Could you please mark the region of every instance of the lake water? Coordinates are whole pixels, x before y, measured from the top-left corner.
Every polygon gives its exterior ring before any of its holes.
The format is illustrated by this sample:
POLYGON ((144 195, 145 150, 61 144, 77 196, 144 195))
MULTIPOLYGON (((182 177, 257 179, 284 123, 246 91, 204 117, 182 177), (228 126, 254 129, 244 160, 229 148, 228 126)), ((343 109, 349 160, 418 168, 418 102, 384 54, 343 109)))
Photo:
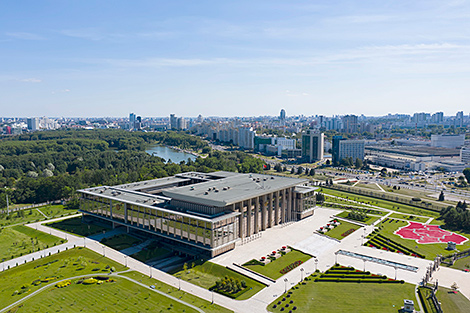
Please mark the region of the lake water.
POLYGON ((145 151, 149 154, 157 156, 162 158, 166 160, 167 162, 169 158, 174 163, 178 163, 182 161, 187 161, 189 157, 193 161, 197 158, 194 155, 183 152, 178 151, 165 146, 158 146, 158 145, 152 147, 145 151))

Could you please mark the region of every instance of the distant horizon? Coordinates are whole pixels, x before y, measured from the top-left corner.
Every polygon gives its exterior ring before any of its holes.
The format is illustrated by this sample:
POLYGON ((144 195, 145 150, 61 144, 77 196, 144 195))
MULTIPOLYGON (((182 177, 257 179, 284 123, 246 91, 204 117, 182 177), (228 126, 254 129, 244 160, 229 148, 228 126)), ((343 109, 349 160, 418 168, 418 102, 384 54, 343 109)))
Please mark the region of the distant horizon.
POLYGON ((202 0, 194 3, 185 1, 138 0, 133 2, 85 1, 25 1, 0 3, 0 34, 2 69, 0 76, 0 104, 3 114, 10 116, 23 116, 27 111, 29 116, 127 116, 132 110, 142 116, 168 116, 171 112, 181 116, 276 116, 282 107, 292 116, 363 114, 367 116, 384 116, 390 111, 437 112, 444 106, 447 117, 468 106, 469 99, 470 59, 469 28, 470 3, 466 1, 366 1, 335 0, 327 2, 300 0, 288 1, 272 0, 224 2, 202 0))

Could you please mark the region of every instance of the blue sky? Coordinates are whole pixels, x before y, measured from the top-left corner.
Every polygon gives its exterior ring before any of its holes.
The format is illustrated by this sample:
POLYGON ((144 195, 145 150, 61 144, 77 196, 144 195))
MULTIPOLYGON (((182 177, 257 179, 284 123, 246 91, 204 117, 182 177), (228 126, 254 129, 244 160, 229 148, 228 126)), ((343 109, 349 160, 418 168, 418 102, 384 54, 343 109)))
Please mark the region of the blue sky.
POLYGON ((243 116, 276 115, 284 107, 289 115, 382 114, 444 111, 447 116, 462 110, 468 115, 470 88, 470 4, 466 1, 273 1, 156 1, 75 1, 19 0, 0 2, 0 116, 127 116, 131 111, 144 116, 166 116, 172 112, 180 116, 243 116))

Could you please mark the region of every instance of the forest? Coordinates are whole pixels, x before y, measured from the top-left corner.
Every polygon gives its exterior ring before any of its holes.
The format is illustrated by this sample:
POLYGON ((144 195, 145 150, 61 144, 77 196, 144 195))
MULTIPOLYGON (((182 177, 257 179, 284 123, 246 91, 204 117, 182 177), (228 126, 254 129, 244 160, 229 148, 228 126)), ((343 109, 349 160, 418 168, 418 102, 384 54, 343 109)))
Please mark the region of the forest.
POLYGON ((101 185, 114 185, 169 176, 182 172, 191 171, 209 172, 219 170, 244 172, 262 172, 264 162, 242 152, 228 152, 212 151, 206 142, 200 138, 183 132, 131 132, 109 129, 102 130, 62 130, 38 132, 2 138, 0 142, 0 208, 6 207, 6 192, 11 203, 36 203, 73 197, 77 189, 101 185), (189 160, 176 164, 146 153, 145 149, 153 144, 172 146, 208 153, 206 158, 199 157, 195 161, 189 160))

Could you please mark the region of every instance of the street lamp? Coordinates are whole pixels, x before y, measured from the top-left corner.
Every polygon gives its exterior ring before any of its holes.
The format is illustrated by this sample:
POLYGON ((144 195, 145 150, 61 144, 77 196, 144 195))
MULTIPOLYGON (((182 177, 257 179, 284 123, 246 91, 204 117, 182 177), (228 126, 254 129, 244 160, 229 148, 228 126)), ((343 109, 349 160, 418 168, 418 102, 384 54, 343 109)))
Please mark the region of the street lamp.
POLYGON ((105 256, 105 246, 104 245, 102 246, 103 252, 103 256, 105 256))
POLYGON ((153 267, 149 266, 149 277, 152 278, 152 268, 153 267))
POLYGON ((397 268, 395 265, 394 269, 395 267, 395 280, 397 280, 397 268))
POLYGON ((86 237, 82 238, 84 239, 84 246, 86 249, 86 237))
POLYGON ((315 273, 317 270, 317 266, 319 261, 317 260, 319 259, 315 259, 314 263, 315 261, 315 273))
POLYGON ((363 259, 364 265, 364 270, 363 270, 365 273, 366 269, 366 261, 367 260, 363 259))
POLYGON ((288 279, 286 278, 284 279, 285 285, 285 292, 284 293, 288 292, 287 291, 287 285, 288 279))
POLYGON ((300 282, 304 281, 303 280, 303 276, 304 268, 300 268, 301 278, 300 282))
POLYGON ((215 303, 214 302, 214 292, 215 291, 211 290, 212 295, 212 299, 211 304, 215 303))
POLYGON ((338 251, 336 251, 335 254, 335 264, 339 263, 337 261, 337 259, 338 251))
POLYGON ((128 256, 124 255, 125 263, 126 268, 127 266, 127 257, 128 256))
MULTIPOLYGON (((179 290, 181 290, 181 279, 182 278, 178 277, 179 286, 179 290)), ((212 302, 213 302, 213 301, 212 300, 212 302)))

